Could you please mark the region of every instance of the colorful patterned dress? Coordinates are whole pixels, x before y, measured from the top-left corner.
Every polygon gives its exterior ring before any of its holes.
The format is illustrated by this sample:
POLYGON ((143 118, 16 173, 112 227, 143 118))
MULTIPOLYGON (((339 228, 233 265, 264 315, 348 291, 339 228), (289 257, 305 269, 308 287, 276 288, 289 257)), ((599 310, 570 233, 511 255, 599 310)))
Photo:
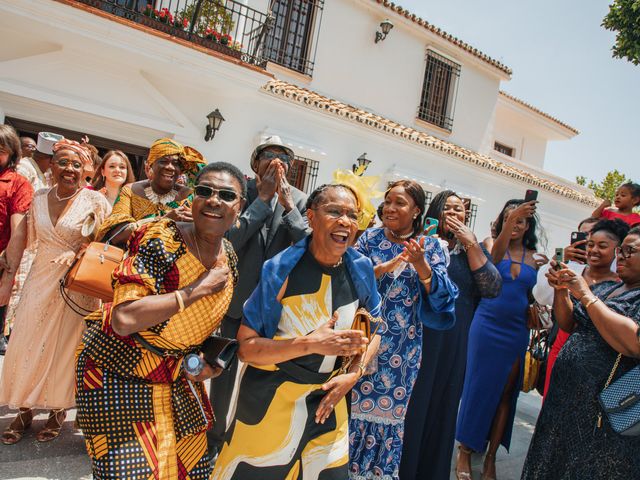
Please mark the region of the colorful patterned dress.
MULTIPOLYGON (((205 432, 211 425, 213 417, 210 405, 202 383, 192 383, 185 378, 181 366, 183 356, 197 348, 219 325, 228 307, 236 280, 232 272, 224 289, 217 293, 203 298, 179 313, 139 334, 149 343, 172 354, 162 357, 146 349, 131 336, 118 336, 111 327, 111 312, 115 305, 153 295, 171 292, 192 284, 206 269, 188 249, 175 222, 166 219, 143 226, 130 239, 128 256, 114 272, 114 301, 86 318, 88 329, 77 352, 77 391, 78 423, 85 437, 87 449, 93 463, 94 479, 112 478, 173 480, 178 479, 208 479, 211 470, 207 457, 207 444, 205 432)), ((231 272, 235 271, 236 258, 230 245, 225 239, 225 255, 218 259, 219 265, 229 265, 231 272)))
MULTIPOLYGON (((346 480, 349 453, 348 436, 348 417, 346 400, 341 398, 324 424, 314 422, 316 411, 325 393, 320 386, 336 374, 341 362, 339 357, 309 354, 275 365, 240 365, 239 370, 237 404, 224 445, 214 469, 213 480, 303 480, 346 480)), ((245 305, 243 323, 266 338, 289 339, 307 335, 328 321, 334 311, 339 313, 335 329, 350 329, 357 307, 364 306, 377 317, 379 311, 379 300, 370 261, 352 250, 346 254, 344 263, 332 268, 322 267, 306 249, 306 239, 266 263, 260 283, 245 305), (283 290, 280 296, 272 295, 283 285, 283 290), (270 286, 279 286, 271 291, 270 286)))
MULTIPOLYGON (((448 277, 444 252, 438 240, 427 237, 425 241, 425 257, 432 269, 431 293, 427 294, 414 268, 407 264, 396 279, 392 274, 386 274, 378 279, 378 288, 382 298, 382 317, 384 321, 378 333, 382 337, 377 357, 377 371, 361 378, 352 391, 352 404, 350 426, 350 461, 349 478, 358 480, 373 479, 389 480, 398 479, 401 456, 405 414, 421 362, 423 324, 438 330, 451 328, 455 322, 454 309, 458 290, 448 277)), ((388 241, 383 228, 375 228, 366 231, 358 240, 356 248, 376 265, 391 260, 403 251, 404 245, 388 241)))

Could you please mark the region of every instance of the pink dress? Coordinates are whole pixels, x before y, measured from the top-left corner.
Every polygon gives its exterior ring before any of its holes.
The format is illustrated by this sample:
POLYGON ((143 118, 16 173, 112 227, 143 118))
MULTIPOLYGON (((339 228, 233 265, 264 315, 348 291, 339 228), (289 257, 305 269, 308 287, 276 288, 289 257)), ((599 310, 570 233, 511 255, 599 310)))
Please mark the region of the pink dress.
MULTIPOLYGON (((47 199, 48 189, 42 189, 35 194, 28 216, 29 248, 37 248, 37 253, 24 285, 21 300, 17 307, 13 329, 4 361, 0 383, 0 405, 8 405, 13 408, 24 407, 53 409, 70 408, 75 405, 74 385, 74 354, 85 328, 83 317, 73 312, 60 296, 59 281, 69 268, 66 264, 56 264, 51 261, 64 253, 75 254, 87 240, 81 233, 82 225, 92 211, 95 215, 96 223, 100 224, 112 209, 103 194, 83 189, 60 216, 55 226, 51 222, 47 199)), ((75 302, 89 310, 98 309, 99 301, 93 298, 70 293, 75 302)))

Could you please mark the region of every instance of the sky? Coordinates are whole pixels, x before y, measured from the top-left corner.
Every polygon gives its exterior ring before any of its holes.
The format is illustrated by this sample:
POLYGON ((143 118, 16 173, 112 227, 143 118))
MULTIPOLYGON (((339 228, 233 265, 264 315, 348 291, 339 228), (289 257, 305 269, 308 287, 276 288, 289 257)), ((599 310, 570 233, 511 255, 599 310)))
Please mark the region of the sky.
POLYGON ((599 182, 609 170, 617 169, 640 184, 640 68, 625 60, 612 58, 611 49, 616 35, 599 26, 608 11, 609 0, 539 0, 526 2, 522 0, 395 0, 398 4, 511 68, 513 72, 511 81, 502 82, 501 89, 531 104, 579 130, 580 134, 571 140, 548 142, 545 170, 572 180, 579 174, 599 182))

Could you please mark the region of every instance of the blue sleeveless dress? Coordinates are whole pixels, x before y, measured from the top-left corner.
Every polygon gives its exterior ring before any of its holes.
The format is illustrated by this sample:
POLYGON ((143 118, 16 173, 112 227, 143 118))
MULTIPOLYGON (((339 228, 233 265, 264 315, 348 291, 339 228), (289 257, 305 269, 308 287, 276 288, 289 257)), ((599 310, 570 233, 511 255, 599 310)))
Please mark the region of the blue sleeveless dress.
POLYGON ((528 291, 532 289, 536 282, 536 269, 524 263, 525 251, 520 262, 514 262, 507 250, 507 257, 496 265, 503 281, 502 291, 497 298, 482 298, 476 312, 469 333, 466 372, 457 424, 456 440, 476 451, 485 451, 492 423, 510 372, 515 361, 520 358, 520 376, 512 398, 512 407, 501 443, 508 451, 510 443, 516 404, 522 382, 524 359, 529 340, 529 330, 526 324, 526 312, 528 305, 528 291), (511 275, 511 263, 519 263, 521 266, 519 274, 514 280, 511 275))

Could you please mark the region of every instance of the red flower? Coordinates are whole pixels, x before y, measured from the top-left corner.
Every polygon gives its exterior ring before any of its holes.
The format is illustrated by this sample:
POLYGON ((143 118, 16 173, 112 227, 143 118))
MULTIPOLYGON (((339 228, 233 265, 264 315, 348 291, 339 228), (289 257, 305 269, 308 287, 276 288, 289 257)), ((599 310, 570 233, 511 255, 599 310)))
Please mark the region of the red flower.
POLYGON ((166 12, 163 10, 161 10, 159 16, 161 17, 159 18, 164 18, 166 16, 166 12))
POLYGON ((184 28, 188 27, 189 23, 188 19, 187 18, 183 18, 182 23, 182 24, 184 28))

